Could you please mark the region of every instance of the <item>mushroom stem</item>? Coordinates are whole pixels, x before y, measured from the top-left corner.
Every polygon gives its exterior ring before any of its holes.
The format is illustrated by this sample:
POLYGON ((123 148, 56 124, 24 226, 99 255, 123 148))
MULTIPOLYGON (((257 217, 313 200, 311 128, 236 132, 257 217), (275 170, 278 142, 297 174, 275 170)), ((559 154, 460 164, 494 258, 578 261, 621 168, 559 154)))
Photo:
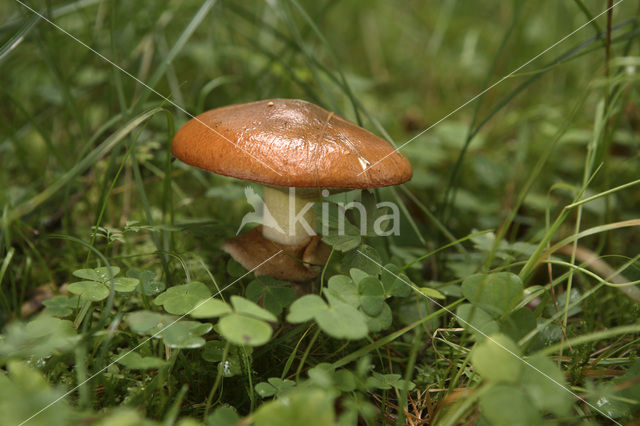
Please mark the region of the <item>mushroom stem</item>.
POLYGON ((318 200, 317 191, 302 190, 293 188, 264 186, 264 202, 263 235, 266 239, 280 244, 293 245, 303 244, 309 240, 311 236, 316 235, 315 228, 316 215, 312 205, 318 200))

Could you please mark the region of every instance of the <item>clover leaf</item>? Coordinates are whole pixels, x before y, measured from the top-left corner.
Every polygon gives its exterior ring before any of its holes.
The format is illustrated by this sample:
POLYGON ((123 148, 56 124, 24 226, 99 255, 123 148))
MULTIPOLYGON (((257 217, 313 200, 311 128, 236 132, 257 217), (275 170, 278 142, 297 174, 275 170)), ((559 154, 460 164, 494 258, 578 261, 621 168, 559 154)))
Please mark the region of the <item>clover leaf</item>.
POLYGON ((543 424, 542 418, 535 408, 519 388, 503 384, 492 387, 490 391, 482 394, 479 400, 479 407, 481 412, 491 425, 536 425, 543 424))
POLYGON ((509 272, 499 272, 490 274, 478 274, 472 275, 464 279, 462 286, 463 295, 473 304, 478 306, 496 318, 510 311, 520 302, 524 295, 522 280, 516 275, 509 272))
POLYGON ((349 270, 349 274, 354 283, 359 284, 360 281, 365 278, 369 276, 369 274, 357 268, 352 268, 349 270))
POLYGON ((79 295, 82 300, 87 301, 99 301, 103 300, 107 298, 109 294, 109 290, 105 284, 93 281, 81 281, 72 283, 67 286, 67 290, 71 293, 79 295))
POLYGON ((310 294, 300 297, 302 298, 296 300, 291 306, 286 319, 291 323, 299 323, 311 320, 320 312, 328 308, 327 303, 319 296, 314 294, 310 294))
POLYGON ((469 304, 462 304, 457 309, 456 314, 456 318, 459 324, 475 335, 476 339, 482 340, 488 335, 499 332, 499 324, 486 312, 479 307, 469 304))
POLYGON ((252 317, 236 313, 225 316, 220 320, 218 325, 221 333, 228 341, 237 345, 243 345, 258 346, 264 344, 270 339, 272 332, 271 327, 263 321, 252 317))
POLYGON ((392 323, 392 313, 391 309, 387 303, 383 302, 381 311, 376 316, 372 316, 365 314, 365 320, 369 331, 374 332, 379 332, 388 328, 392 323))
POLYGON ((523 367, 521 380, 524 390, 532 402, 539 410, 553 413, 559 416, 564 416, 568 414, 573 403, 571 396, 566 390, 566 379, 562 371, 554 361, 542 355, 535 355, 526 359, 528 364, 523 367))
POLYGON ((155 338, 162 338, 165 345, 174 348, 195 348, 204 346, 205 341, 201 336, 209 332, 212 328, 212 324, 194 321, 180 320, 173 316, 149 311, 139 311, 130 313, 125 316, 125 320, 129 325, 131 330, 139 334, 151 336, 155 338))
POLYGON ((370 316, 375 317, 382 311, 384 303, 384 290, 380 281, 375 276, 367 276, 359 281, 358 286, 358 292, 360 296, 360 305, 364 313, 370 316))
POLYGON ((150 311, 138 311, 129 313, 125 316, 125 320, 133 332, 144 335, 152 335, 160 331, 177 319, 177 317, 150 311))
POLYGON ((380 263, 382 262, 379 254, 375 248, 366 244, 362 244, 357 250, 353 250, 345 254, 341 262, 347 271, 351 268, 357 268, 371 275, 377 276, 381 271, 380 263))
POLYGON ((40 315, 29 323, 13 322, 7 325, 0 340, 0 358, 33 357, 33 359, 43 358, 55 353, 72 350, 80 339, 71 321, 56 318, 45 315, 40 315))
POLYGON ((236 313, 242 314, 260 319, 267 321, 276 322, 277 318, 271 313, 265 309, 254 303, 246 299, 239 296, 231 296, 231 303, 236 313))
POLYGON ((139 353, 131 351, 127 353, 123 356, 121 355, 115 359, 117 362, 127 368, 133 370, 142 370, 157 369, 165 365, 167 363, 165 361, 159 358, 155 357, 142 357, 139 353))
POLYGON ((195 321, 187 321, 181 320, 171 325, 161 332, 160 334, 165 344, 170 347, 175 348, 196 348, 204 346, 206 342, 201 336, 209 332, 213 328, 212 324, 206 323, 202 323, 195 321))
POLYGON ((274 396, 279 397, 285 394, 296 386, 296 384, 294 381, 272 377, 267 380, 267 382, 262 382, 255 385, 254 390, 263 398, 274 396))
POLYGON ((339 300, 357 308, 360 302, 360 297, 358 293, 358 288, 354 282, 348 276, 342 275, 334 275, 329 279, 327 287, 324 291, 325 295, 330 302, 333 299, 339 300))
POLYGON ((256 303, 262 300, 262 306, 274 315, 280 315, 284 308, 290 305, 295 299, 295 291, 291 288, 289 284, 266 276, 259 276, 256 280, 252 281, 247 287, 245 293, 246 298, 256 303))
POLYGON ((369 388, 381 389, 384 390, 391 389, 392 387, 400 389, 406 388, 411 391, 416 385, 412 382, 408 382, 401 378, 401 374, 384 374, 378 373, 374 371, 371 376, 367 378, 366 382, 366 386, 369 388))
POLYGON ((303 322, 314 318, 322 330, 329 335, 336 338, 359 339, 365 337, 368 332, 365 315, 353 306, 341 300, 337 297, 328 297, 329 304, 326 304, 323 299, 316 295, 307 295, 293 303, 290 308, 290 312, 286 320, 292 323, 303 322))
POLYGON ((391 309, 385 301, 384 289, 381 283, 377 278, 357 269, 353 268, 350 272, 353 279, 345 275, 335 275, 330 278, 327 286, 323 291, 327 301, 317 295, 307 295, 295 301, 290 307, 287 321, 291 323, 299 323, 314 319, 325 333, 335 338, 358 339, 365 337, 369 331, 376 332, 381 331, 389 327, 392 321, 391 309))
POLYGON ((202 352, 202 358, 207 361, 212 362, 221 362, 224 358, 224 349, 226 345, 225 341, 217 340, 211 340, 206 342, 202 352))
POLYGON ((336 338, 344 338, 354 340, 364 338, 368 334, 368 330, 365 319, 363 314, 351 305, 337 301, 334 301, 328 308, 316 315, 316 320, 319 326, 329 335, 336 338))
POLYGON ((385 294, 396 297, 408 297, 412 292, 411 282, 407 275, 401 272, 398 266, 392 263, 385 265, 381 272, 381 281, 384 287, 385 294))
POLYGON ((327 220, 328 228, 323 234, 322 241, 331 246, 336 250, 344 252, 352 250, 360 245, 362 240, 360 229, 352 224, 345 216, 343 207, 333 203, 329 203, 329 208, 327 220))
POLYGON ((294 425, 317 426, 331 425, 336 424, 336 418, 334 410, 334 394, 330 392, 319 389, 306 389, 302 391, 298 391, 294 389, 289 392, 285 397, 271 400, 262 404, 251 417, 255 425, 294 425))
POLYGON ((73 272, 72 274, 77 277, 89 281, 105 282, 110 280, 111 276, 109 273, 109 269, 110 269, 112 276, 114 277, 119 274, 121 268, 113 266, 109 268, 101 267, 90 269, 80 269, 73 272))
POLYGON ((229 305, 221 300, 213 298, 210 298, 196 305, 195 309, 190 311, 190 315, 195 318, 212 318, 221 316, 231 312, 231 309, 229 305))
POLYGON ((128 293, 134 291, 139 284, 139 280, 135 278, 125 277, 116 277, 121 270, 117 267, 99 267, 91 269, 82 269, 74 271, 72 275, 85 280, 72 283, 67 286, 69 292, 80 296, 82 300, 91 302, 105 300, 109 294, 109 287, 113 284, 114 290, 120 293, 128 293))
POLYGON ((509 336, 515 341, 519 340, 537 327, 537 319, 535 313, 528 308, 524 307, 512 312, 507 316, 499 320, 501 331, 509 336))
POLYGON ((520 374, 524 365, 521 359, 521 350, 510 338, 503 334, 492 334, 485 340, 475 345, 471 353, 471 360, 475 370, 484 378, 494 382, 509 383, 514 383, 518 381, 520 374))
POLYGON ((230 299, 234 312, 223 316, 218 323, 218 327, 221 334, 230 342, 237 345, 259 346, 267 342, 270 338, 272 334, 272 327, 264 321, 276 322, 277 318, 272 313, 252 302, 239 296, 234 295, 230 299))
MULTIPOLYGON (((218 324, 218 331, 224 336, 226 340, 237 345, 257 346, 266 343, 272 335, 272 327, 265 321, 274 322, 278 321, 275 315, 250 300, 235 295, 230 298, 232 307, 221 300, 212 298, 210 290, 203 284, 199 282, 192 282, 188 284, 171 287, 155 298, 154 303, 158 305, 162 305, 167 312, 177 315, 189 314, 195 318, 211 318, 220 317, 218 324)), ((189 342, 176 342, 173 338, 173 332, 169 330, 164 338, 170 340, 172 344, 189 345, 189 342)))
POLYGON ((57 295, 50 299, 43 301, 43 305, 46 307, 43 312, 44 314, 49 315, 56 317, 63 318, 68 316, 72 314, 74 310, 79 307, 79 297, 75 296, 69 297, 65 295, 57 295))
POLYGON ((247 347, 241 348, 235 345, 230 345, 228 343, 221 340, 211 340, 206 342, 202 352, 202 357, 205 361, 218 363, 217 367, 222 375, 225 377, 233 377, 242 373, 241 350, 251 354, 252 350, 251 347, 247 347), (228 352, 226 358, 224 356, 224 350, 227 345, 229 345, 228 352))
POLYGON ((152 271, 136 269, 130 269, 126 273, 127 277, 134 278, 138 279, 140 282, 139 287, 142 293, 147 296, 152 296, 156 295, 165 290, 166 287, 164 283, 160 281, 156 281, 155 278, 156 274, 152 271))
POLYGON ((171 314, 180 315, 188 313, 200 303, 211 296, 211 292, 205 284, 193 281, 187 284, 175 286, 169 288, 154 299, 154 304, 163 306, 166 311, 171 314))
POLYGON ((227 405, 220 405, 207 417, 206 421, 206 425, 225 426, 232 426, 237 424, 240 422, 241 418, 234 407, 227 405))

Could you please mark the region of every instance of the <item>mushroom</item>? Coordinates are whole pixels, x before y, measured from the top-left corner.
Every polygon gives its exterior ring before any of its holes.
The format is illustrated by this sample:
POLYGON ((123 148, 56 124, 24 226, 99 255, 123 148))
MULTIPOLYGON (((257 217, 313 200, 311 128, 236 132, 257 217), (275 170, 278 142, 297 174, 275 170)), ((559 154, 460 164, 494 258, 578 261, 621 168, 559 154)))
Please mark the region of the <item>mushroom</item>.
POLYGON ((228 106, 208 111, 188 121, 175 135, 172 145, 172 153, 185 163, 222 175, 264 184, 264 212, 263 225, 226 242, 222 248, 247 269, 255 269, 256 276, 262 274, 289 281, 306 281, 316 276, 331 252, 314 232, 315 214, 312 205, 323 194, 353 189, 365 189, 399 184, 408 181, 412 175, 410 163, 385 140, 333 113, 306 101, 291 99, 273 99, 228 106), (284 251, 267 263, 261 264, 280 250, 284 251))

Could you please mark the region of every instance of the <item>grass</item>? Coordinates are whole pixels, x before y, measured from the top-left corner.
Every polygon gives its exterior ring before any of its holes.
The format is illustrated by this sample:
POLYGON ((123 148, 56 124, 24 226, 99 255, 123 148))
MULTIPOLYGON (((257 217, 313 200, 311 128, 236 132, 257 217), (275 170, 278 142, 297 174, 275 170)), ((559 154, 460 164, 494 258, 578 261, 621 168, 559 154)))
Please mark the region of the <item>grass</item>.
POLYGON ((433 4, 417 2, 313 2, 149 1, 33 1, 26 3, 105 57, 100 57, 15 1, 0 4, 0 324, 4 324, 0 345, 0 409, 11 423, 21 423, 72 389, 71 393, 26 424, 98 423, 232 424, 241 418, 257 424, 296 424, 302 411, 307 423, 457 424, 624 423, 638 417, 640 406, 639 315, 640 183, 638 2, 624 0, 607 15, 605 1, 465 3, 453 0, 433 4), (277 97, 306 99, 344 116, 402 147, 414 167, 414 179, 401 187, 375 190, 375 199, 397 202, 402 215, 400 236, 359 238, 350 250, 335 249, 320 279, 310 286, 311 300, 338 316, 334 324, 304 314, 288 283, 255 279, 220 250, 250 206, 241 197, 246 183, 196 170, 172 159, 169 150, 172 134, 194 114, 223 105, 277 97), (181 320, 174 331, 153 336, 156 320, 164 324, 193 307, 177 286, 198 283, 224 303, 224 313, 181 320), (91 301, 75 297, 65 289, 89 270, 116 265, 92 286, 107 296, 91 301), (390 316, 385 318, 365 302, 362 280, 382 286, 390 316), (253 345, 234 345, 234 320, 268 341, 253 345), (340 287, 363 297, 347 308, 331 290, 340 287), (523 68, 518 68, 600 13, 597 19, 523 68), (122 278, 138 280, 143 290, 119 291, 122 278), (360 336, 354 330, 359 317, 379 323, 365 325, 360 336), (160 292, 174 305, 153 302, 160 292), (123 355, 134 348, 136 359, 123 355))

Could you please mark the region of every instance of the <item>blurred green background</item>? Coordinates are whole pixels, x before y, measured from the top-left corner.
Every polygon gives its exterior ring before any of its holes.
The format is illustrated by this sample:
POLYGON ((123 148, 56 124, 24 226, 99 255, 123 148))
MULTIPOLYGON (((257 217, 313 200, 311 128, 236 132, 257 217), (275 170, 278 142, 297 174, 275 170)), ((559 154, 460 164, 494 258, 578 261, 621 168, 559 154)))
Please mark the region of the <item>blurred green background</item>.
MULTIPOLYGON (((40 285, 63 286, 76 268, 97 261, 89 246, 118 262, 157 270, 169 286, 180 281, 185 270, 199 277, 211 275, 224 284, 230 281, 220 243, 234 234, 241 217, 250 209, 243 196, 245 183, 199 171, 171 159, 169 148, 172 135, 189 117, 219 106, 270 98, 302 98, 335 112, 402 147, 414 167, 414 179, 400 188, 379 190, 377 196, 403 205, 402 234, 391 242, 390 253, 406 262, 477 230, 493 230, 505 244, 523 243, 518 250, 503 246, 494 263, 486 257, 493 241, 475 242, 470 260, 457 253, 441 254, 412 269, 412 278, 440 286, 463 278, 487 264, 506 268, 536 262, 533 250, 547 235, 553 242, 582 230, 610 224, 609 231, 580 240, 580 244, 617 268, 633 259, 624 276, 630 281, 640 279, 636 256, 640 253, 639 229, 615 224, 640 217, 640 115, 638 86, 639 48, 638 2, 626 0, 614 7, 609 40, 606 14, 584 25, 607 8, 606 0, 422 1, 350 0, 346 1, 108 0, 23 1, 5 0, 0 3, 0 324, 20 318, 21 307, 40 285), (589 202, 556 228, 549 227, 567 204, 623 185, 628 187, 589 202), (60 28, 33 13, 32 7, 60 28)), ((603 288, 581 308, 584 312, 570 321, 570 337, 638 321, 637 302, 619 289, 603 288)), ((181 410, 196 414, 210 387, 208 383, 195 386, 181 410)), ((83 409, 120 405, 127 393, 120 388, 102 403, 84 404, 83 409)), ((526 285, 548 285, 547 268, 537 269, 526 285)), ((52 369, 50 381, 70 385, 77 379, 52 369)), ((444 367, 424 374, 444 381, 457 373, 444 367)), ((625 366, 637 357, 637 338, 623 357, 625 366)), ((473 408, 470 402, 459 418, 474 421, 473 408)), ((585 408, 570 421, 594 416, 585 408)), ((567 366, 569 378, 583 377, 567 366)), ((455 326, 450 317, 439 326, 455 326)), ((238 406, 247 414, 247 401, 238 406)))

